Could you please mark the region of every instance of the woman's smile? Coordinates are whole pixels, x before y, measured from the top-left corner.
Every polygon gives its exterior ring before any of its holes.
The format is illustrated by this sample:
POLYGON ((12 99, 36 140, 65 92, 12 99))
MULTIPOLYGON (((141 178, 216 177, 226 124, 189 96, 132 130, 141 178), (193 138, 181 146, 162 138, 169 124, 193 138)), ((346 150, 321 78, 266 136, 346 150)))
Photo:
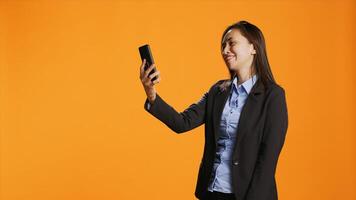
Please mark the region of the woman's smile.
POLYGON ((233 55, 227 55, 229 56, 225 56, 225 61, 229 62, 230 61, 236 57, 233 55))

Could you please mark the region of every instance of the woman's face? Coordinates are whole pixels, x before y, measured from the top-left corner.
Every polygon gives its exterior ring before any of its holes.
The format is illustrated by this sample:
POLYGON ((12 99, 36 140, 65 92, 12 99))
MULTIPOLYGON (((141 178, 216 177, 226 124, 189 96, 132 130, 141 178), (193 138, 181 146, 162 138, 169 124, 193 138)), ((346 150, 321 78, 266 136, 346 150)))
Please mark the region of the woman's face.
POLYGON ((226 64, 230 70, 238 71, 244 68, 249 68, 251 67, 254 55, 256 52, 254 49, 253 44, 248 41, 240 32, 238 29, 230 29, 225 35, 222 44, 221 49, 223 58, 226 64))

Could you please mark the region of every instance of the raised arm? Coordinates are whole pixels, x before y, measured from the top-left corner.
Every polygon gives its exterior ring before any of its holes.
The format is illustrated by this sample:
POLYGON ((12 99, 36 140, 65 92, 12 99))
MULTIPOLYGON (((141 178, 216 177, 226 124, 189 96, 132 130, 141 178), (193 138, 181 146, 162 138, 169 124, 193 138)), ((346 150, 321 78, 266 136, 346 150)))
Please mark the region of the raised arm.
POLYGON ((208 92, 202 96, 200 100, 192 104, 182 112, 178 112, 172 107, 167 103, 157 94, 155 99, 151 104, 147 97, 144 106, 145 110, 152 114, 154 116, 165 124, 172 130, 177 133, 182 133, 193 129, 201 125, 205 122, 205 117, 206 103, 208 95, 208 92))

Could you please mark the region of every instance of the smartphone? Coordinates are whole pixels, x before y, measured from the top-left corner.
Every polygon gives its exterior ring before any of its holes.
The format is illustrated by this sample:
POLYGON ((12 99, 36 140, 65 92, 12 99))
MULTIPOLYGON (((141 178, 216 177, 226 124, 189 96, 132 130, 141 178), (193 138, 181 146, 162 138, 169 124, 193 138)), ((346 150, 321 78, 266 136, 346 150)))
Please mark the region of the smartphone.
MULTIPOLYGON (((147 44, 144 45, 139 47, 139 52, 141 57, 142 63, 144 58, 145 60, 146 58, 146 63, 144 67, 145 72, 149 67, 150 65, 154 63, 154 62, 150 48, 151 47, 147 44)), ((156 73, 156 68, 154 67, 149 74, 150 75, 154 73, 155 71, 156 73)), ((157 76, 156 76, 151 80, 152 82, 157 79, 157 76)))

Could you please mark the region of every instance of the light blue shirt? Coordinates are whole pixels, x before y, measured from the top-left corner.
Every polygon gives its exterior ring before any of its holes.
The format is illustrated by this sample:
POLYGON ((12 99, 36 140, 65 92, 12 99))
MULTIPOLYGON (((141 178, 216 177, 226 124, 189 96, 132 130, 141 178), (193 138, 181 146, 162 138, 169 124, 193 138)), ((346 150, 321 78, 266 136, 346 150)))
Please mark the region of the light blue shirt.
POLYGON ((233 193, 232 184, 232 176, 231 172, 232 166, 232 154, 236 140, 236 134, 238 127, 238 122, 240 117, 241 111, 250 92, 253 86, 257 80, 257 75, 254 75, 253 77, 239 85, 237 85, 238 79, 236 76, 233 80, 233 84, 230 91, 230 94, 224 107, 220 123, 219 134, 217 149, 212 173, 208 188, 210 192, 217 191, 225 193, 233 193))

